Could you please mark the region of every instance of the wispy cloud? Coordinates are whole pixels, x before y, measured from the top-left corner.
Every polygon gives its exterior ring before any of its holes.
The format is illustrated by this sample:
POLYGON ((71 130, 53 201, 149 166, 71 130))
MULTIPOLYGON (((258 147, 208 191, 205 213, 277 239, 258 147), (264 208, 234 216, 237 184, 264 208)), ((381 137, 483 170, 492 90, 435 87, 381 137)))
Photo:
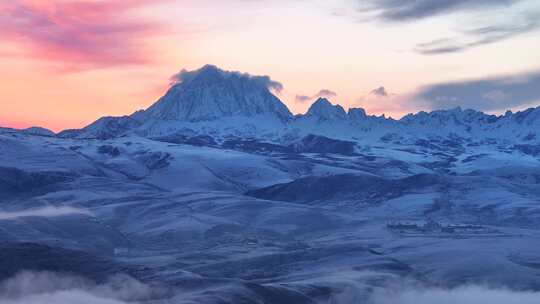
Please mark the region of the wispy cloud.
POLYGON ((521 0, 439 0, 435 1, 431 0, 417 0, 413 1, 391 0, 372 0, 370 1, 362 1, 361 10, 375 14, 375 16, 385 21, 395 22, 412 21, 455 12, 460 11, 474 11, 489 8, 513 5, 521 0))
POLYGON ((53 0, 48 1, 12 0, 0 4, 0 37, 19 46, 25 56, 49 61, 60 62, 69 65, 74 69, 86 69, 131 64, 141 64, 149 61, 149 57, 144 44, 144 39, 158 33, 159 25, 130 15, 132 11, 152 2, 148 0, 99 1, 70 0, 66 1, 53 0))
POLYGON ((463 30, 458 37, 454 38, 437 39, 426 43, 418 44, 415 51, 421 54, 428 55, 435 55, 449 53, 460 52, 475 47, 495 43, 504 40, 526 33, 533 31, 540 28, 540 14, 530 13, 514 18, 509 22, 505 24, 494 24, 463 30))
POLYGON ((296 95, 295 100, 295 102, 300 103, 305 103, 311 101, 313 101, 319 98, 329 98, 338 97, 337 93, 331 90, 326 89, 322 89, 317 93, 315 94, 310 96, 306 95, 296 95))
POLYGON ((386 90, 385 87, 381 86, 377 88, 372 90, 370 93, 372 95, 378 96, 381 97, 387 97, 389 95, 386 90))
POLYGON ((13 220, 25 217, 53 217, 69 215, 75 214, 86 215, 92 216, 93 214, 88 210, 70 207, 55 207, 50 206, 46 207, 33 209, 29 209, 21 211, 8 212, 0 211, 0 220, 13 220))
POLYGON ((456 26, 455 34, 451 37, 441 37, 416 45, 413 51, 425 55, 436 55, 460 52, 471 48, 494 43, 533 31, 540 28, 539 13, 540 7, 534 4, 534 1, 520 0, 441 0, 437 1, 427 0, 404 1, 396 0, 372 0, 368 1, 358 1, 359 11, 364 16, 363 20, 376 20, 391 24, 413 23, 427 19, 444 18, 448 20, 459 19, 460 21, 456 26), (454 16, 458 12, 460 16, 454 16))

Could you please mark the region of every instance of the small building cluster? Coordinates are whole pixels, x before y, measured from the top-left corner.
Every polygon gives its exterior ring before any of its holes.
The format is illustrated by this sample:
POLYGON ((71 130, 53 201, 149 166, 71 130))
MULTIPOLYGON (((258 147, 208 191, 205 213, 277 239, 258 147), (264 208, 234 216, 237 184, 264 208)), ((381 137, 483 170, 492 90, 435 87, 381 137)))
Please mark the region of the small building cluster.
POLYGON ((494 232, 493 230, 481 225, 473 224, 450 224, 444 225, 436 221, 430 219, 424 222, 402 221, 396 221, 388 222, 386 226, 390 230, 404 233, 408 232, 427 233, 437 233, 435 232, 444 233, 489 233, 494 232))

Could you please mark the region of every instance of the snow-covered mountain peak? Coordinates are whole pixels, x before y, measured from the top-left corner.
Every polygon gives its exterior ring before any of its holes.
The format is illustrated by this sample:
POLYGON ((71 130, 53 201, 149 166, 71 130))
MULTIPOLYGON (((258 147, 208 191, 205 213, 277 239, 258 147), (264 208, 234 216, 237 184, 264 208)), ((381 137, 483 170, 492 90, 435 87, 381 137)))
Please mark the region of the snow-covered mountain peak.
POLYGON ((339 105, 332 105, 328 99, 324 98, 319 98, 313 103, 309 109, 306 114, 307 117, 315 117, 321 120, 343 120, 347 119, 347 114, 343 108, 339 105))
POLYGON ((257 76, 236 72, 225 71, 211 65, 207 65, 198 70, 192 71, 182 71, 175 76, 175 82, 163 97, 145 111, 145 120, 154 119, 188 121, 192 122, 199 121, 207 121, 236 116, 250 117, 262 114, 285 120, 292 119, 292 115, 286 106, 275 96, 271 93, 269 89, 280 89, 282 85, 272 80, 267 76, 257 76))

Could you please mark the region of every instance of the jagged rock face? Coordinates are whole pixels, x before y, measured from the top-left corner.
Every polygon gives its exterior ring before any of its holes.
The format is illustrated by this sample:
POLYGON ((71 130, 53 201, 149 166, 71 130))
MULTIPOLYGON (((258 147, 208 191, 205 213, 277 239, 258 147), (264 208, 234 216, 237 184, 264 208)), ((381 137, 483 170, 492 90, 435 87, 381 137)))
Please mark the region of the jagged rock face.
POLYGON ((289 146, 290 150, 299 153, 333 153, 337 154, 350 155, 354 153, 355 149, 355 143, 353 142, 332 139, 327 137, 310 134, 311 135, 306 136, 299 141, 294 143, 289 146))
POLYGON ((145 118, 186 121, 204 121, 218 119, 223 117, 242 116, 252 116, 263 114, 274 116, 282 120, 289 120, 293 116, 286 106, 270 92, 265 78, 221 70, 213 66, 206 66, 197 71, 190 72, 178 83, 173 85, 166 94, 145 112, 145 118))
MULTIPOLYGON (((133 130, 140 126, 141 121, 134 118, 138 115, 139 111, 130 116, 114 117, 103 117, 99 119, 90 125, 85 128, 82 137, 96 138, 103 139, 113 138, 131 130, 133 130)), ((69 131, 67 132, 62 132, 58 135, 61 137, 74 137, 70 134, 74 131, 69 131)), ((82 134, 77 134, 77 132, 74 132, 74 136, 79 136, 82 134)))
POLYGON ((314 117, 318 118, 322 120, 337 120, 341 119, 343 120, 347 119, 347 114, 343 108, 339 105, 333 105, 325 98, 320 98, 313 103, 306 114, 306 116, 310 117, 314 117))
POLYGON ((367 118, 367 115, 364 109, 362 108, 350 108, 348 112, 348 114, 349 118, 353 121, 360 121, 367 118))

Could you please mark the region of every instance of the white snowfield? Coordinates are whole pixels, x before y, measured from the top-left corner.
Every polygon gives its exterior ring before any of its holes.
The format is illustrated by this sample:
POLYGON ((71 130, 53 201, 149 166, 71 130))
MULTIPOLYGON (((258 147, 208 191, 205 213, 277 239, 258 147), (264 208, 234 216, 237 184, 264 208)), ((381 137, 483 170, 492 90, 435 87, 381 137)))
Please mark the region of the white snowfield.
MULTIPOLYGON (((36 128, 26 132, 10 129, 0 129, 0 281, 23 270, 62 273, 84 277, 95 282, 75 285, 88 296, 110 297, 112 302, 171 303, 385 303, 411 303, 411 297, 434 297, 444 303, 452 303, 452 299, 507 299, 516 303, 531 303, 540 289, 540 146, 536 135, 540 120, 539 108, 497 117, 470 110, 458 109, 411 115, 399 120, 369 116, 361 109, 346 110, 319 99, 305 115, 293 117, 283 104, 269 92, 261 79, 208 67, 189 74, 150 109, 121 118, 104 118, 81 130, 71 130, 55 135, 36 128), (103 290, 112 275, 120 273, 134 277, 138 298, 103 290)), ((40 280, 50 275, 24 275, 24 280, 40 280)), ((40 290, 49 297, 53 297, 59 290, 40 290)), ((52 278, 73 287, 55 274, 52 278)), ((21 275, 6 281, 13 285, 21 275)), ((0 302, 5 296, 0 282, 0 302)))

